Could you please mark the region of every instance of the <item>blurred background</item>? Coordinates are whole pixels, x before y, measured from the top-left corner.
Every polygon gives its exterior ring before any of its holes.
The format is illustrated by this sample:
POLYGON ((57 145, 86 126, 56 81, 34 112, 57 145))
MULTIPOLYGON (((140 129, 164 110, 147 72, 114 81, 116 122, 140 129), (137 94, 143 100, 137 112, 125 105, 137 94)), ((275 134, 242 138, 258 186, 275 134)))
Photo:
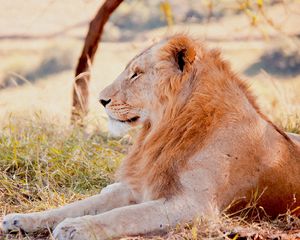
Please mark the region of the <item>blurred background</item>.
MULTIPOLYGON (((91 71, 89 114, 87 118, 88 125, 105 130, 106 116, 98 102, 98 94, 105 86, 113 81, 132 57, 152 42, 172 33, 185 32, 194 37, 205 40, 209 48, 217 47, 221 49, 224 57, 232 63, 234 70, 249 82, 263 109, 276 123, 283 126, 288 130, 299 131, 300 97, 300 2, 291 0, 226 0, 222 1, 212 0, 171 0, 167 1, 153 0, 126 0, 114 11, 106 26, 91 71)), ((5 124, 12 118, 28 118, 41 117, 65 124, 69 123, 72 101, 72 88, 76 64, 80 55, 91 19, 95 16, 104 1, 94 0, 26 0, 0 1, 0 124, 5 124)))

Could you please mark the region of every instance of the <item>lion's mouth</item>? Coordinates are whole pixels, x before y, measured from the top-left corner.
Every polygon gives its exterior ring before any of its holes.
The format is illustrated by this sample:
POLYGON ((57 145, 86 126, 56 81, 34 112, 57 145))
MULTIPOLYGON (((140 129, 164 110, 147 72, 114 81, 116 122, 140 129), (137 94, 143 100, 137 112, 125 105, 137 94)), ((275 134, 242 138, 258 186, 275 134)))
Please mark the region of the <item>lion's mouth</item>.
POLYGON ((139 121, 137 120, 141 117, 138 116, 137 116, 124 120, 122 120, 110 117, 108 117, 112 119, 112 120, 124 123, 133 123, 137 121, 139 121))

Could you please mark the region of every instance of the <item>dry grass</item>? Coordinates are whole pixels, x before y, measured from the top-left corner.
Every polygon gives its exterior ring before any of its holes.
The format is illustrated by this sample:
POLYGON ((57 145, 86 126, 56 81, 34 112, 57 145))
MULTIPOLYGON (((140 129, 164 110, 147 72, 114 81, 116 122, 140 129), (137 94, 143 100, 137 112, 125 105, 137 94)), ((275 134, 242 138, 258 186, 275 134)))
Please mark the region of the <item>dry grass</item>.
POLYGON ((27 121, 25 119, 14 121, 12 118, 8 125, 1 127, 0 148, 0 215, 2 216, 10 212, 27 212, 38 211, 56 207, 82 198, 97 193, 105 186, 113 181, 113 175, 115 170, 123 156, 126 149, 126 145, 122 145, 119 141, 107 138, 107 136, 98 133, 90 134, 86 134, 79 129, 67 128, 59 125, 36 116, 36 119, 27 121))

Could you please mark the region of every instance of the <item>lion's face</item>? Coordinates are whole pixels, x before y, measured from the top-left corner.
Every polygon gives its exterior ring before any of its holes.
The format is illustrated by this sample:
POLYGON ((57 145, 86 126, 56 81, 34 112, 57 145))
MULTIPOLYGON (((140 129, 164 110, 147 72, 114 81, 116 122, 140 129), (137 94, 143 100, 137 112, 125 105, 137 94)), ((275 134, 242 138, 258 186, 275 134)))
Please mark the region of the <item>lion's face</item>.
POLYGON ((120 135, 131 126, 134 126, 143 122, 149 118, 149 114, 152 110, 152 105, 155 100, 154 92, 154 88, 157 81, 157 75, 154 64, 155 52, 155 47, 153 47, 148 49, 130 61, 125 69, 112 84, 106 87, 100 94, 100 103, 104 106, 109 118, 109 130, 115 135, 120 135))
POLYGON ((166 104, 166 99, 169 94, 167 89, 172 85, 170 78, 175 74, 179 77, 183 77, 185 70, 187 64, 191 64, 191 60, 186 55, 191 54, 193 59, 195 55, 190 53, 186 46, 176 45, 177 42, 188 41, 179 36, 174 44, 175 37, 167 40, 164 40, 148 48, 131 60, 128 64, 125 69, 112 84, 106 87, 100 94, 99 101, 104 106, 109 118, 109 130, 114 135, 122 135, 129 127, 138 125, 146 121, 155 121, 159 116, 159 112, 163 110, 163 105, 166 104))

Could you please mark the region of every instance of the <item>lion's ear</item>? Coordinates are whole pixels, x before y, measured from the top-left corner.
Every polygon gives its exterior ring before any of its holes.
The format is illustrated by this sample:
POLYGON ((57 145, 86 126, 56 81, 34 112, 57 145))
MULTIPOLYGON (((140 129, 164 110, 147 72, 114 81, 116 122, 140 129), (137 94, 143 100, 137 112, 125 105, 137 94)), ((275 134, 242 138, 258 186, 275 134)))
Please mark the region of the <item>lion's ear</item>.
POLYGON ((189 68, 195 60, 196 52, 194 45, 195 45, 192 39, 191 39, 186 36, 182 35, 180 36, 176 36, 170 39, 167 46, 169 51, 167 52, 171 53, 171 56, 170 56, 175 63, 175 67, 176 67, 182 72, 189 69, 189 68))

